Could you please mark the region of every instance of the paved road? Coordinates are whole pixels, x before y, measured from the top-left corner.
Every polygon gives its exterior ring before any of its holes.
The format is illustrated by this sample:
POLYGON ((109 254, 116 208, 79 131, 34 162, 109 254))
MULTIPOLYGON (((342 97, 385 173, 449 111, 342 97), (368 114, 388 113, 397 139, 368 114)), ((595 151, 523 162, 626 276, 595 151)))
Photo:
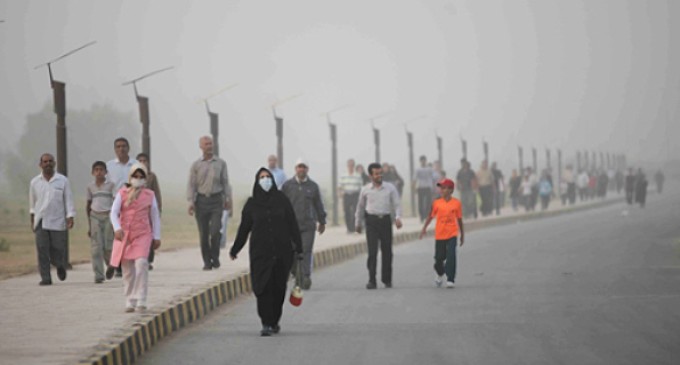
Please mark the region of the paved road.
POLYGON ((455 289, 434 288, 432 267, 433 245, 431 239, 400 245, 395 252, 394 288, 369 291, 363 288, 366 281, 365 256, 316 272, 312 291, 307 291, 302 308, 285 307, 281 335, 269 338, 259 338, 259 324, 252 296, 212 314, 201 322, 167 339, 140 360, 142 364, 545 364, 678 364, 680 355, 680 194, 668 192, 661 196, 650 196, 647 209, 631 208, 620 204, 574 214, 471 232, 459 256, 459 275, 455 289))

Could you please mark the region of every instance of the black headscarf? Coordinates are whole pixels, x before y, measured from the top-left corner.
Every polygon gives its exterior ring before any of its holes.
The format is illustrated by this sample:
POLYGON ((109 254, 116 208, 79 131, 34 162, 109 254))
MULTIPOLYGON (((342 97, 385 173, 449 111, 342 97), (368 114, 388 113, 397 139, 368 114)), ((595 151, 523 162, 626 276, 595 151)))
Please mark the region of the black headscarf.
POLYGON ((268 204, 272 197, 278 194, 278 188, 271 172, 271 171, 264 167, 261 167, 256 174, 254 183, 252 196, 254 201, 261 204, 268 204), (267 192, 260 186, 259 181, 259 176, 263 170, 264 171, 268 172, 270 176, 272 181, 272 185, 271 189, 267 192))

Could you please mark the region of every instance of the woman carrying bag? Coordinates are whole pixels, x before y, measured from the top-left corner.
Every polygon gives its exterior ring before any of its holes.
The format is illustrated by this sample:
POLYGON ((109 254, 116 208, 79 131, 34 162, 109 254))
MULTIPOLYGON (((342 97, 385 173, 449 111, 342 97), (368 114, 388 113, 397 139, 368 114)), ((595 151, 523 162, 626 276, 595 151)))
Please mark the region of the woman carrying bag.
POLYGON ((287 283, 295 255, 299 261, 302 257, 302 248, 300 232, 292 205, 286 196, 278 190, 270 171, 262 167, 257 173, 253 189, 253 193, 244 206, 242 213, 241 221, 236 238, 230 251, 230 256, 232 260, 236 259, 238 254, 245 244, 250 234, 250 246, 249 251, 251 279, 254 293, 257 299, 257 309, 262 325, 261 336, 268 336, 279 333, 280 329, 279 323, 285 298, 287 283))

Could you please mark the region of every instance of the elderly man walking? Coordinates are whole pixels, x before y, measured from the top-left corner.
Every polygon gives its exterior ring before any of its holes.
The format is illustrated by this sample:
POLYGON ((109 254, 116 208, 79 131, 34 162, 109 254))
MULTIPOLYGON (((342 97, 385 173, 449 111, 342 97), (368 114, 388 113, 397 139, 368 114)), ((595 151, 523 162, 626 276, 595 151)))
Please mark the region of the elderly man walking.
POLYGON ((284 183, 281 190, 288 198, 291 202, 293 207, 302 239, 303 257, 302 273, 303 275, 302 288, 306 290, 312 286, 311 275, 313 264, 313 247, 315 236, 315 230, 322 234, 325 232, 326 218, 326 214, 321 197, 320 190, 317 184, 308 177, 308 165, 303 159, 298 159, 295 166, 296 175, 284 183))
POLYGON ((188 211, 189 215, 195 215, 199 232, 201 252, 204 264, 203 270, 207 271, 219 268, 221 264, 219 260, 222 219, 222 211, 231 209, 231 189, 229 183, 226 162, 213 154, 213 139, 209 136, 204 136, 199 139, 199 146, 202 151, 202 157, 193 163, 190 169, 187 193, 187 198, 189 205, 188 211))
POLYGON ((276 155, 270 155, 268 158, 268 169, 273 176, 274 180, 278 189, 282 188, 283 184, 286 182, 287 178, 284 170, 278 167, 278 159, 276 155))
POLYGON ((56 266, 58 278, 62 281, 66 279, 66 267, 65 256, 67 229, 73 228, 74 224, 75 210, 72 193, 68 179, 55 171, 55 160, 52 154, 45 153, 40 158, 39 165, 43 172, 31 180, 30 184, 29 199, 31 226, 35 236, 36 245, 38 256, 38 265, 41 278, 39 286, 52 285, 50 269, 50 264, 56 266))
POLYGON ((397 229, 402 228, 400 200, 398 192, 394 184, 382 181, 382 166, 378 163, 371 163, 368 168, 372 183, 364 186, 361 190, 355 216, 355 226, 358 233, 362 233, 362 227, 365 226, 368 251, 367 267, 369 272, 369 281, 365 287, 370 290, 377 288, 376 281, 377 251, 379 242, 382 259, 381 272, 381 280, 387 289, 392 287, 392 217, 394 217, 394 223, 397 229))

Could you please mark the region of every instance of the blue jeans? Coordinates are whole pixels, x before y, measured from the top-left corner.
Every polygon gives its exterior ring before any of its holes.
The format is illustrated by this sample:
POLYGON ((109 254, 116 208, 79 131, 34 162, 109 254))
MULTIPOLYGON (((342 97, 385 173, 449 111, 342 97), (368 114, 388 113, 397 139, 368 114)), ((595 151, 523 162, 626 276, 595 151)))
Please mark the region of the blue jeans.
POLYGON ((456 256, 457 236, 455 236, 445 240, 436 240, 435 245, 435 261, 434 268, 438 276, 446 274, 448 280, 446 281, 455 282, 456 268, 456 256))

